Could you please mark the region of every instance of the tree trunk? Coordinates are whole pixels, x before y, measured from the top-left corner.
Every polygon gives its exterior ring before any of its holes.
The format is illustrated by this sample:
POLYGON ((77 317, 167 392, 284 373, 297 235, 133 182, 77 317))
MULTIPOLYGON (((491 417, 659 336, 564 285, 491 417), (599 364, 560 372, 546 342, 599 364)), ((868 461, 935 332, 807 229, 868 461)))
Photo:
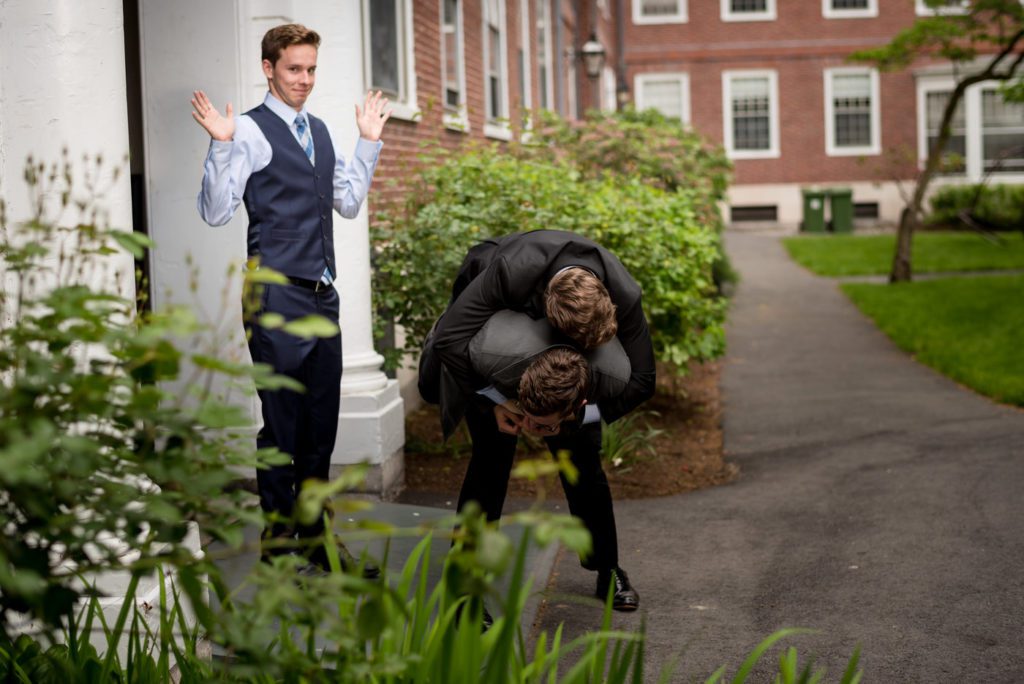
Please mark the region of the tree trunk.
POLYGON ((897 234, 896 248, 889 280, 890 283, 903 282, 909 282, 912 278, 911 256, 913 232, 915 227, 914 210, 906 206, 902 212, 897 234))

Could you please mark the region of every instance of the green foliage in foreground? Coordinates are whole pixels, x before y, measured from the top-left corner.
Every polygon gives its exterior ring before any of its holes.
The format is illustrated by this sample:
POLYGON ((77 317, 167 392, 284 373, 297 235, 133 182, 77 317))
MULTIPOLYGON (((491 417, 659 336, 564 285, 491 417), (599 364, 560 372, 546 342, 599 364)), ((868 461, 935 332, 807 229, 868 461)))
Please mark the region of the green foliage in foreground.
POLYGON ((992 230, 1013 230, 1024 231, 1024 185, 1013 185, 996 184, 992 185, 962 185, 948 186, 938 189, 930 199, 931 210, 925 221, 925 226, 952 229, 963 229, 964 225, 960 218, 960 211, 969 211, 973 217, 981 221, 983 227, 992 230))
MULTIPOLYGON (((1024 269, 1024 237, 1016 234, 1003 235, 1003 241, 994 243, 974 233, 960 232, 916 233, 913 238, 914 270, 918 273, 929 273, 985 270, 1024 269)), ((818 275, 831 276, 881 275, 889 273, 895 242, 895 235, 848 236, 844 235, 804 236, 785 238, 783 244, 793 259, 818 275)))
POLYGON ((915 355, 918 360, 959 382, 998 401, 1024 406, 1024 357, 1021 353, 1021 332, 1024 328, 1024 276, 988 276, 972 278, 954 278, 892 285, 844 284, 841 289, 901 348, 915 355))
MULTIPOLYGON (((386 351, 389 366, 396 367, 403 352, 414 354, 451 297, 452 283, 467 250, 479 241, 521 231, 548 228, 578 232, 603 246, 620 258, 643 288, 644 303, 657 357, 685 369, 688 360, 714 358, 723 352, 725 301, 719 295, 715 277, 723 271, 717 198, 721 195, 727 164, 715 162, 717 153, 697 144, 696 137, 674 124, 675 135, 686 140, 670 147, 695 157, 681 161, 665 160, 659 164, 629 164, 642 149, 623 133, 614 145, 615 164, 610 173, 590 174, 583 151, 591 148, 578 133, 567 129, 538 133, 537 143, 504 151, 496 146, 466 148, 456 152, 434 151, 420 159, 414 187, 408 189, 405 203, 382 212, 371 230, 375 249, 374 297, 377 311, 384 311, 408 334, 403 348, 386 351), (565 147, 578 152, 558 156, 550 145, 554 139, 576 140, 565 147), (715 174, 690 178, 684 173, 715 174)), ((604 134, 611 129, 643 130, 639 122, 602 120, 589 135, 604 134)), ((384 318, 378 317, 377 333, 383 334, 384 318)))

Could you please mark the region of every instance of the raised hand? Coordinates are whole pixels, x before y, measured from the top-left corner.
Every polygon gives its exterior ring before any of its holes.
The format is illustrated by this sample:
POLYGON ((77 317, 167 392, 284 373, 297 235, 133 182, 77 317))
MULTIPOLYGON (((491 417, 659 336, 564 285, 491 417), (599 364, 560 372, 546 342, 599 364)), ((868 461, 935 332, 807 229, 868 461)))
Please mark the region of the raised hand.
POLYGON ((391 115, 391 109, 387 108, 388 98, 382 98, 382 91, 372 92, 367 93, 363 107, 355 106, 357 126, 361 137, 372 142, 379 141, 385 123, 391 115))
POLYGON ((196 90, 191 101, 193 107, 192 116, 210 135, 213 139, 221 141, 228 141, 232 140, 235 129, 232 106, 229 102, 226 106, 226 114, 222 116, 202 90, 196 90))

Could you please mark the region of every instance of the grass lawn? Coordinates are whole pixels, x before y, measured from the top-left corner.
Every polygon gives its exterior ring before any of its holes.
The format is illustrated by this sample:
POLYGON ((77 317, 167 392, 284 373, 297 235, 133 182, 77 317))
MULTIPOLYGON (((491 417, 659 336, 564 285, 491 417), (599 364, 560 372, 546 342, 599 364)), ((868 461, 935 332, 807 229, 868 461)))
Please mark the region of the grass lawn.
POLYGON ((957 381, 1001 402, 1024 406, 1024 354, 1021 349, 1024 327, 1024 276, 985 276, 941 279, 893 285, 843 284, 842 289, 899 347, 913 354, 920 361, 957 381))
MULTIPOLYGON (((914 237, 912 251, 912 266, 915 273, 1013 269, 1024 269, 1024 236, 1020 233, 1003 233, 1003 244, 994 244, 974 233, 962 232, 917 232, 914 237)), ((816 274, 827 276, 862 275, 880 275, 890 273, 895 244, 895 235, 820 235, 785 238, 783 243, 793 259, 816 274)))

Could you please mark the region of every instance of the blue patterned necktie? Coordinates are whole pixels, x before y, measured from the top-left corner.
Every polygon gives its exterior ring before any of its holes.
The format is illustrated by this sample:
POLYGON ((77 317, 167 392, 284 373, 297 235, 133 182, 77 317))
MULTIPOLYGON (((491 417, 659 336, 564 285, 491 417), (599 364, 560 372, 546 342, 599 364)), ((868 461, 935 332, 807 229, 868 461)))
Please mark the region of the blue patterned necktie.
POLYGON ((314 149, 311 135, 304 116, 298 115, 295 120, 295 126, 298 140, 300 145, 305 152, 311 163, 314 163, 314 149))
MULTIPOLYGON (((305 119, 302 115, 298 115, 294 123, 296 130, 298 141, 305 152, 311 163, 315 165, 314 156, 314 148, 310 132, 305 119)), ((326 285, 330 285, 333 281, 333 276, 329 267, 326 267, 320 281, 326 285)))

